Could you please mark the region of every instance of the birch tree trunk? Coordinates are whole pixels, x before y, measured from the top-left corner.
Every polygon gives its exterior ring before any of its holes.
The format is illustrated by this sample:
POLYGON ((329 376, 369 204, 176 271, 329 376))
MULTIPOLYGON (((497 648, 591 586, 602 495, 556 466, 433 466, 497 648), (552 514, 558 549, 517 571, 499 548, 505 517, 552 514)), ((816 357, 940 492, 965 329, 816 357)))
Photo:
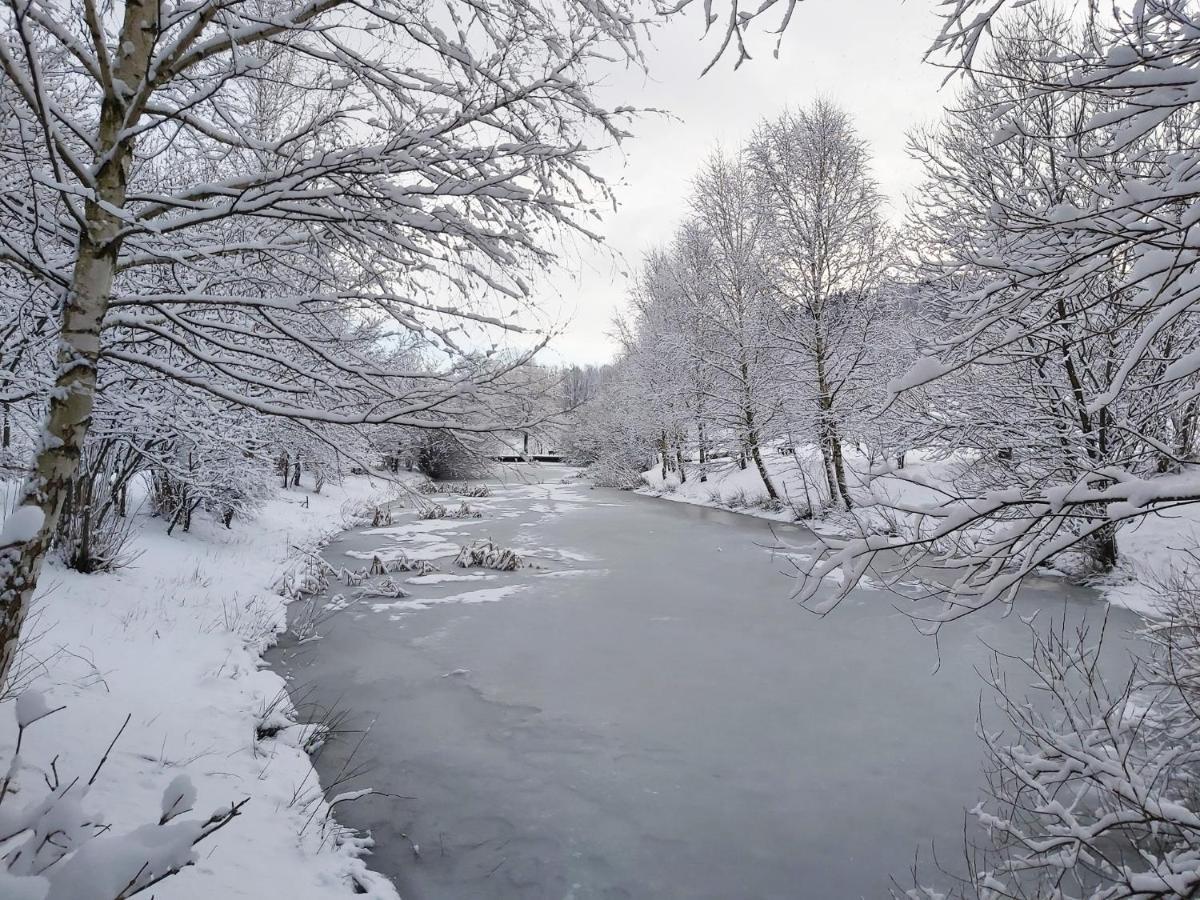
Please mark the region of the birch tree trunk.
POLYGON ((778 501, 778 495, 761 455, 757 431, 751 433, 749 440, 750 455, 756 466, 767 491, 768 497, 773 501, 778 501))
POLYGON ((816 369, 818 414, 820 420, 821 448, 831 503, 841 503, 848 510, 851 506, 851 499, 848 491, 841 442, 841 436, 834 407, 834 398, 827 373, 827 354, 820 303, 818 299, 815 315, 813 355, 816 369))
POLYGON ((758 471, 766 489, 769 498, 773 501, 778 501, 778 494, 763 460, 760 450, 760 443, 758 430, 752 409, 746 408, 745 415, 747 428, 746 443, 750 456, 758 471))
POLYGON ((76 472, 92 414, 100 348, 100 337, 112 290, 119 247, 120 219, 115 212, 125 205, 127 168, 134 148, 126 127, 127 97, 122 92, 144 81, 159 29, 158 4, 149 0, 127 0, 115 64, 101 107, 93 172, 94 194, 85 204, 85 226, 79 237, 71 281, 61 312, 61 332, 56 357, 56 376, 42 431, 41 443, 26 478, 18 508, 12 515, 18 526, 11 534, 7 527, 0 543, 0 688, 5 684, 18 648, 19 637, 62 509, 65 493, 76 472))
POLYGON ((842 438, 836 420, 831 419, 829 427, 830 435, 830 444, 834 474, 841 497, 842 502, 847 510, 852 509, 852 501, 845 472, 844 456, 842 448, 842 438))

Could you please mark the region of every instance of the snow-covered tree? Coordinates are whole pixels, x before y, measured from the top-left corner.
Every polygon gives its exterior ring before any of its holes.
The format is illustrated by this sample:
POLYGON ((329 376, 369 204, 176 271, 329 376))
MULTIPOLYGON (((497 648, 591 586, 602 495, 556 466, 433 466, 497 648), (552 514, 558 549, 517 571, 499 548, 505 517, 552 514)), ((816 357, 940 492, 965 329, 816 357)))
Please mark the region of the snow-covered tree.
POLYGON ((740 157, 717 152, 708 157, 694 181, 691 203, 694 235, 690 240, 700 246, 680 263, 690 268, 703 257, 708 288, 699 300, 705 303, 701 351, 711 372, 711 402, 705 414, 720 428, 731 431, 761 475, 769 500, 778 500, 778 493, 763 458, 763 445, 778 423, 784 407, 779 393, 780 361, 774 346, 773 331, 778 309, 768 266, 768 233, 773 225, 751 170, 740 157))
MULTIPOLYGON (((988 108, 992 115, 991 144, 973 173, 1001 158, 1030 167, 1032 181, 997 182, 995 196, 963 230, 959 258, 971 266, 946 331, 907 375, 892 384, 897 393, 936 385, 969 368, 1012 388, 1023 382, 1036 399, 1019 401, 1017 409, 1037 412, 1032 428, 1047 458, 1061 461, 1041 474, 951 491, 943 503, 898 505, 914 527, 899 539, 871 534, 834 546, 814 570, 817 575, 843 565, 855 577, 881 552, 897 553, 901 566, 939 563, 956 571, 941 610, 927 612, 934 625, 1012 595, 1026 575, 1068 549, 1089 541, 1106 541, 1115 526, 1200 500, 1200 478, 1189 462, 1190 428, 1174 424, 1188 420, 1199 392, 1200 260, 1194 247, 1200 186, 1193 128, 1198 108, 1186 87, 1195 77, 1200 14, 1185 4, 1141 4, 1115 10, 1111 21, 1092 20, 1086 40, 1068 45, 1047 31, 1041 44, 1027 41, 1021 76, 1007 81, 1007 98, 988 108), (1053 134, 1038 133, 1039 117, 1052 105, 1059 113, 1053 134)), ((993 6, 962 2, 944 30, 943 47, 975 59, 980 31, 972 16, 988 22, 993 6)))
MULTIPOLYGON (((595 71, 617 57, 638 59, 637 39, 644 24, 685 7, 651 0, 600 4, 510 0, 482 5, 455 0, 415 5, 395 0, 365 5, 349 0, 93 4, 14 0, 0 8, 0 176, 3 180, 0 281, 21 352, 4 354, 6 394, 46 406, 20 507, 0 539, 0 678, 6 672, 37 575, 86 438, 103 369, 114 365, 145 379, 179 385, 212 402, 333 427, 381 424, 484 431, 510 425, 484 416, 488 395, 515 363, 477 352, 516 328, 510 305, 528 295, 530 271, 549 262, 552 231, 583 228, 581 216, 607 192, 584 161, 590 145, 619 138, 626 111, 606 109, 594 99, 595 71), (429 348, 419 368, 398 366, 349 337, 366 324, 400 340, 413 336, 429 348), (35 390, 14 383, 11 372, 36 371, 35 390)), ((739 40, 749 20, 733 4, 731 28, 739 40)))
POLYGON ((886 312, 879 288, 890 262, 891 238, 882 214, 883 199, 870 173, 868 148, 854 130, 848 115, 829 101, 819 99, 806 108, 790 111, 759 125, 746 150, 746 158, 770 224, 763 234, 770 275, 780 308, 777 353, 791 352, 799 361, 791 383, 815 409, 815 426, 831 501, 850 507, 851 499, 842 447, 851 418, 869 406, 869 395, 878 393, 878 379, 870 377, 877 329, 886 312))

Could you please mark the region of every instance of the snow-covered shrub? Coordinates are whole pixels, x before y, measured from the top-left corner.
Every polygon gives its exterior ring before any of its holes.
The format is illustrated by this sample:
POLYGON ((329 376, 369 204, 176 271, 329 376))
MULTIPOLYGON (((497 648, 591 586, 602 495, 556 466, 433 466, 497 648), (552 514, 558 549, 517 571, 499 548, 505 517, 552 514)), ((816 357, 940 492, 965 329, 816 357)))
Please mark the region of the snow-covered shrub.
POLYGON ((367 501, 349 500, 342 504, 340 511, 340 521, 347 531, 370 524, 376 505, 367 501))
POLYGON ((275 592, 291 601, 301 600, 312 595, 323 593, 329 586, 330 577, 336 574, 334 568, 315 554, 305 553, 302 565, 290 568, 281 575, 274 586, 275 592))
POLYGON ((128 564, 134 558, 127 549, 131 534, 132 519, 127 513, 127 491, 130 480, 136 476, 142 465, 142 454, 127 441, 105 438, 88 443, 84 450, 75 476, 67 481, 63 506, 54 537, 54 551, 64 565, 83 573, 110 571, 128 564))
POLYGON ((420 510, 418 514, 419 518, 426 520, 447 519, 467 519, 482 518, 482 513, 472 508, 467 502, 463 501, 458 507, 449 507, 440 503, 432 503, 420 510))
POLYGON ((446 518, 449 511, 448 507, 440 503, 434 502, 422 508, 418 513, 418 518, 425 520, 434 520, 446 518))
POLYGON ((430 496, 438 494, 453 494, 471 498, 485 498, 491 496, 491 491, 487 484, 478 482, 470 482, 466 481, 437 483, 432 481, 426 481, 417 485, 416 490, 423 495, 430 496))
POLYGON ((155 469, 151 474, 151 489, 150 496, 154 514, 161 517, 168 522, 168 534, 172 531, 178 523, 182 522, 184 531, 189 530, 192 515, 201 502, 192 498, 190 489, 186 482, 175 477, 169 470, 155 469))
MULTIPOLYGON (((1097 664, 1104 634, 1031 626, 1032 652, 1021 662, 1022 680, 1032 682, 1031 696, 1015 693, 999 657, 987 678, 1006 730, 982 721, 979 729, 989 761, 987 798, 971 811, 985 838, 973 847, 968 874, 951 896, 988 898, 1031 897, 1097 900, 1196 897, 1200 889, 1200 557, 1191 562, 1150 587, 1157 592, 1162 618, 1148 622, 1143 633, 1150 646, 1134 663, 1130 677, 1118 683, 1106 683, 1097 664)), ((911 898, 940 896, 926 886, 907 892, 911 898)))
MULTIPOLYGON (((196 846, 237 817, 247 800, 217 810, 205 818, 185 818, 193 809, 197 794, 186 774, 178 774, 164 787, 159 818, 125 833, 113 832, 103 821, 103 816, 86 806, 91 789, 102 775, 107 752, 85 782, 82 775, 66 779, 52 762, 40 779, 29 776, 20 751, 27 730, 55 712, 37 692, 26 691, 14 703, 17 726, 16 743, 4 775, 0 779, 0 844, 6 851, 0 859, 0 896, 25 900, 121 900, 142 893, 197 861, 196 846)), ((114 745, 130 721, 128 717, 113 740, 114 745)))
POLYGON ((503 571, 515 570, 523 564, 522 558, 513 550, 501 547, 489 539, 484 539, 468 545, 461 546, 454 560, 455 565, 462 568, 481 567, 503 571))
POLYGON ((491 496, 491 491, 488 485, 483 483, 471 483, 463 482, 450 486, 448 492, 471 498, 486 498, 491 496))
MULTIPOLYGON (((300 607, 290 617, 289 630, 296 641, 302 643, 315 639, 320 636, 320 628, 335 615, 350 606, 351 602, 342 594, 335 594, 326 601, 322 602, 323 593, 313 593, 301 598, 300 607)), ((357 584, 364 583, 360 580, 357 584)))
POLYGON ((767 497, 755 501, 752 505, 765 511, 770 512, 778 512, 784 509, 784 502, 778 498, 773 498, 767 497))
POLYGON ((457 435, 445 429, 425 430, 416 436, 413 453, 418 470, 433 479, 439 480, 456 478, 460 479, 474 477, 486 471, 487 462, 480 452, 469 446, 457 435))
POLYGON ((419 560, 411 561, 405 560, 405 566, 404 570, 420 576, 428 575, 437 571, 436 566, 431 562, 427 560, 419 560))
POLYGON ((261 459, 233 447, 220 444, 213 446, 193 444, 159 456, 152 469, 151 500, 155 514, 167 521, 169 534, 177 527, 189 532, 193 514, 202 508, 227 527, 231 527, 234 519, 251 519, 272 490, 270 467, 261 459))
POLYGON ((410 572, 419 575, 427 575, 436 571, 436 567, 427 560, 411 560, 404 551, 399 551, 398 556, 388 561, 386 567, 389 572, 410 572))
POLYGON ((356 599, 401 599, 409 596, 407 591, 389 576, 375 584, 365 585, 357 590, 354 595, 356 599))
POLYGON ((642 469, 645 464, 645 458, 636 458, 632 455, 621 452, 605 455, 589 466, 587 470, 589 478, 596 486, 614 488, 622 490, 634 490, 647 485, 642 475, 642 469))

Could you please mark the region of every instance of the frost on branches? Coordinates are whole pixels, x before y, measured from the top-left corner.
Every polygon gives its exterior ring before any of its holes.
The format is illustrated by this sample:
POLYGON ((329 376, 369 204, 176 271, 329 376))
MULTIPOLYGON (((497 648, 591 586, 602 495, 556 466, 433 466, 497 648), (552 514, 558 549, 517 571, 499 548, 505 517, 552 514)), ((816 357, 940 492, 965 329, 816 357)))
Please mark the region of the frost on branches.
MULTIPOLYGON (((1138 4, 1109 21, 1090 19, 1085 30, 1035 4, 1006 21, 963 107, 932 133, 915 138, 932 183, 915 215, 929 251, 923 260, 925 308, 933 320, 924 360, 891 384, 901 410, 910 394, 941 397, 945 417, 937 425, 946 440, 981 451, 978 476, 945 490, 939 503, 890 504, 907 522, 899 536, 866 533, 831 546, 812 574, 847 571, 843 595, 872 562, 893 573, 919 565, 938 565, 951 572, 943 607, 921 612, 933 627, 993 602, 1010 600, 1025 575, 1081 547, 1100 564, 1111 564, 1115 528, 1200 500, 1195 423, 1200 387, 1200 262, 1196 247, 1200 205, 1200 155, 1196 150, 1197 17, 1194 9, 1174 4, 1138 4), (990 137, 980 140, 978 116, 991 118, 990 137)), ((960 3, 945 33, 945 46, 976 53, 978 33, 953 26, 985 11, 982 4, 960 3)), ((802 592, 812 599, 816 578, 802 592)))
MULTIPOLYGON (((123 900, 143 893, 197 861, 197 845, 235 819, 245 800, 217 810, 206 818, 189 817, 197 796, 186 774, 177 775, 163 789, 160 818, 125 833, 112 833, 99 815, 86 808, 88 793, 102 775, 107 752, 84 782, 84 773, 68 776, 59 773, 55 760, 46 762, 40 784, 25 770, 33 768, 20 756, 25 731, 55 712, 36 691, 27 691, 18 696, 14 705, 17 722, 16 746, 7 770, 0 780, 0 849, 4 854, 0 885, 4 896, 22 900, 123 900)), ((129 722, 128 718, 112 740, 114 745, 129 722)))
MULTIPOLYGON (((209 508, 228 523, 255 506, 263 464, 277 461, 281 482, 312 466, 319 482, 334 473, 329 447, 366 447, 370 425, 483 433, 524 424, 512 376, 541 345, 537 335, 518 352, 494 353, 506 334, 518 333, 532 273, 552 261, 555 234, 566 231, 593 237, 582 222, 608 190, 585 162, 590 151, 622 137, 631 108, 602 106, 593 96, 597 70, 618 60, 640 62, 637 40, 646 25, 691 5, 632 0, 606 4, 504 0, 498 4, 309 2, 64 4, 31 0, 0 8, 0 285, 6 317, 1 335, 4 464, 28 474, 19 503, 42 510, 37 534, 0 545, 0 681, 9 667, 34 586, 95 421, 110 420, 138 463, 159 470, 160 513, 185 530, 193 509, 209 508), (254 476, 222 494, 206 473, 224 454, 251 459, 254 476)), ((757 14, 731 3, 726 38, 745 57, 744 39, 757 14)))
MULTIPOLYGON (((1200 753, 1196 703, 1200 696, 1200 594, 1195 585, 1199 571, 1195 559, 1154 588, 1164 615, 1144 631, 1149 647, 1123 684, 1106 684, 1097 671, 1104 632, 1030 624, 1031 650, 1027 658, 996 658, 987 679, 994 704, 984 704, 979 730, 988 758, 988 794, 968 815, 977 827, 968 830, 966 873, 948 896, 984 898, 1076 898, 1090 900, 1192 897, 1200 887, 1200 801, 1196 790, 1200 753)), ((918 884, 905 895, 926 900, 947 895, 918 884)))
POLYGON ((908 439, 878 415, 887 395, 883 386, 912 357, 905 298, 894 272, 894 238, 883 217, 883 200, 870 171, 870 152, 847 113, 825 100, 761 121, 750 140, 735 153, 716 152, 705 161, 694 179, 688 214, 667 246, 647 252, 631 301, 631 316, 621 324, 622 355, 590 404, 591 421, 576 428, 594 448, 590 459, 606 482, 627 486, 636 479, 613 475, 648 468, 647 459, 656 455, 662 479, 706 481, 711 469, 731 460, 758 474, 769 509, 790 504, 802 518, 856 505, 844 444, 854 443, 873 456, 898 453, 908 439), (797 458, 810 446, 818 458, 815 478, 809 479, 802 464, 791 466, 802 476, 801 496, 788 496, 773 471, 779 455, 797 458))

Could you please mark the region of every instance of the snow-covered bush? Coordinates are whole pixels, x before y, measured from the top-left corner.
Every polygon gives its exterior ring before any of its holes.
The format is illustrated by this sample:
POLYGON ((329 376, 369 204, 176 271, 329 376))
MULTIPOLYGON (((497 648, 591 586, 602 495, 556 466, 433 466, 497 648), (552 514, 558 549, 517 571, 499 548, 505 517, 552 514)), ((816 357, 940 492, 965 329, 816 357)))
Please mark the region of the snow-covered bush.
POLYGON ((603 371, 587 402, 571 414, 564 438, 564 460, 570 464, 586 468, 589 479, 598 486, 630 490, 641 486, 641 475, 654 455, 654 447, 647 437, 652 426, 643 409, 645 398, 639 372, 627 358, 603 371))
POLYGON ((127 508, 127 492, 130 482, 142 467, 143 453, 127 441, 113 438, 90 441, 85 447, 76 474, 67 481, 63 506, 54 539, 54 551, 66 567, 85 573, 113 570, 129 563, 133 558, 127 549, 131 533, 132 519, 127 508))
POLYGON ((377 556, 373 558, 372 569, 363 571, 364 575, 379 573, 409 572, 419 575, 427 575, 436 571, 436 566, 427 560, 420 559, 416 560, 410 559, 406 553, 400 550, 395 557, 391 558, 384 562, 377 556), (378 560, 378 567, 375 565, 378 560))
POLYGON ((482 567, 502 571, 510 571, 521 567, 524 561, 516 552, 508 548, 502 548, 489 539, 483 539, 468 545, 461 546, 454 560, 455 565, 462 568, 482 567))
POLYGON ((481 518, 483 514, 472 507, 464 500, 456 507, 449 507, 440 503, 432 503, 420 510, 418 514, 418 518, 426 520, 445 519, 468 519, 481 518))
MULTIPOLYGON (((206 818, 186 817, 193 809, 197 795, 186 773, 177 774, 163 789, 160 818, 126 832, 115 832, 103 822, 103 816, 87 806, 88 796, 102 774, 108 754, 101 758, 85 782, 83 773, 68 779, 52 761, 41 778, 35 778, 20 753, 27 729, 63 708, 51 709, 39 693, 28 691, 20 695, 13 706, 17 722, 16 744, 0 785, 0 896, 17 900, 121 900, 141 894, 197 861, 197 845, 238 817, 245 800, 217 810, 206 818)), ((131 720, 128 716, 109 746, 109 752, 131 720)))
POLYGON ((358 501, 352 500, 344 503, 341 509, 341 519, 344 526, 347 530, 366 526, 377 527, 393 524, 392 505, 403 505, 397 500, 390 500, 384 503, 372 501, 358 501))
MULTIPOLYGON (((958 883, 951 895, 989 900, 1016 897, 1100 900, 1195 897, 1200 890, 1200 558, 1193 554, 1189 562, 1147 588, 1157 593, 1160 618, 1148 622, 1143 633, 1148 643, 1124 682, 1105 682, 1098 665, 1104 633, 1031 625, 1031 653, 1021 661, 996 656, 988 680, 1003 726, 982 720, 979 731, 989 760, 987 797, 971 811, 984 840, 972 840, 969 875, 958 883), (1013 661, 1030 687, 1029 695, 1014 688, 1013 661)), ((926 886, 907 892, 910 897, 946 896, 926 886)))
POLYGON ((445 492, 471 498, 486 498, 491 496, 491 490, 487 484, 479 483, 460 482, 445 486, 445 492))
POLYGON ((645 457, 637 457, 624 451, 604 455, 587 468, 588 474, 593 483, 600 487, 608 487, 623 490, 632 490, 646 486, 642 474, 645 457))
POLYGON ((430 496, 437 494, 454 494, 470 498, 485 498, 491 496, 491 490, 486 483, 462 481, 456 482, 444 482, 424 481, 417 485, 416 490, 423 495, 430 496))
POLYGON ((355 599, 401 599, 409 596, 408 592, 391 577, 386 577, 379 582, 363 586, 355 591, 355 599))
POLYGON ((435 480, 472 478, 484 473, 487 468, 487 461, 480 451, 468 445, 463 438, 449 430, 433 429, 420 432, 414 436, 413 454, 419 471, 435 480))
POLYGON ((281 575, 274 585, 275 592, 291 601, 300 600, 322 593, 328 588, 331 577, 337 574, 332 566, 315 554, 305 553, 302 564, 290 568, 281 575))
POLYGON ((177 441, 169 451, 158 455, 152 467, 151 482, 151 500, 154 512, 168 523, 168 534, 178 527, 185 532, 190 530, 192 517, 198 509, 203 509, 228 528, 235 519, 251 519, 273 488, 270 464, 260 455, 226 442, 177 441))

